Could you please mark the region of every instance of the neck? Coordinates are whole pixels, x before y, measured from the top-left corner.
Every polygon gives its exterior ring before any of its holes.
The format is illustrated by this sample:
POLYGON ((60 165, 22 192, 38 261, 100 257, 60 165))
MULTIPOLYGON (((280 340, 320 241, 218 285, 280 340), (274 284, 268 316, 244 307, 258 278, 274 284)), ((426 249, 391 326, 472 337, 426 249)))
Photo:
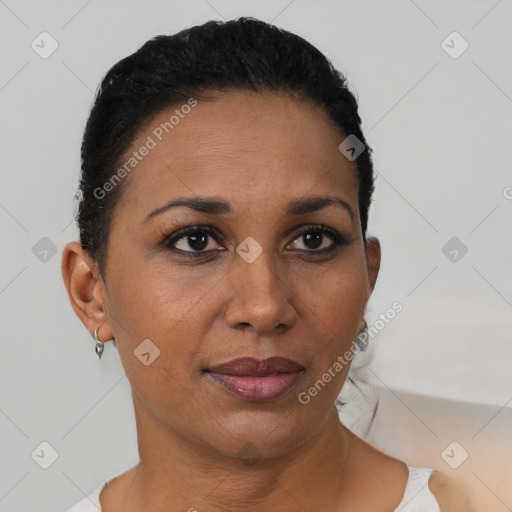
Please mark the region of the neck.
MULTIPOLYGON (((343 487, 342 482, 343 470, 349 453, 351 434, 339 421, 337 410, 333 407, 319 432, 297 448, 277 457, 255 458, 236 458, 222 454, 208 446, 200 445, 160 424, 147 414, 138 414, 136 406, 136 414, 140 461, 126 499, 134 509, 160 511, 176 510, 220 512, 225 510, 288 512, 310 510, 334 511, 341 498, 343 487)), ((246 451, 250 456, 250 449, 246 446, 246 451)))

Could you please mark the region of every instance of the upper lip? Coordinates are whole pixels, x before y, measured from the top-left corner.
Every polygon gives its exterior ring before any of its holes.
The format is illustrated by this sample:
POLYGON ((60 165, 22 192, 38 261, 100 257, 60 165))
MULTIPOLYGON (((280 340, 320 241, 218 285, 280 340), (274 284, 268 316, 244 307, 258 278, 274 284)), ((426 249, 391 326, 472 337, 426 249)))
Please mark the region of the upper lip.
POLYGON ((305 368, 293 360, 281 357, 275 356, 262 360, 250 357, 241 357, 213 366, 207 368, 206 371, 222 374, 231 375, 265 375, 277 373, 290 373, 300 371, 305 368))

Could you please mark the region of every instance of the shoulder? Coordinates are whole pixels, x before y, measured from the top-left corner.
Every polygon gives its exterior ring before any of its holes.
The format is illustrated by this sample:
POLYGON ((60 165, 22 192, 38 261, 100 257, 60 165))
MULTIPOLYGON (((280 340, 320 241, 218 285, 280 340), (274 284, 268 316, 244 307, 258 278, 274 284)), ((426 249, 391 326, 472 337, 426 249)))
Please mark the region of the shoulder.
POLYGON ((68 512, 98 512, 99 509, 96 502, 92 499, 95 491, 70 508, 65 511, 68 512))
POLYGON ((401 502, 409 477, 409 470, 405 463, 377 449, 362 439, 354 436, 352 442, 351 452, 353 463, 350 468, 355 479, 351 481, 353 492, 365 498, 369 508, 377 509, 387 506, 391 509, 393 505, 401 502), (371 482, 371 490, 368 489, 368 482, 371 482))
POLYGON ((132 478, 136 471, 137 465, 129 469, 125 469, 123 473, 116 473, 105 480, 100 484, 89 494, 79 502, 65 512, 100 512, 103 510, 115 509, 120 500, 120 496, 124 496, 127 492, 126 487, 128 478, 132 478))
POLYGON ((428 485, 431 492, 438 502, 441 512, 476 512, 471 506, 467 495, 462 484, 456 480, 439 471, 435 471, 431 477, 428 485))

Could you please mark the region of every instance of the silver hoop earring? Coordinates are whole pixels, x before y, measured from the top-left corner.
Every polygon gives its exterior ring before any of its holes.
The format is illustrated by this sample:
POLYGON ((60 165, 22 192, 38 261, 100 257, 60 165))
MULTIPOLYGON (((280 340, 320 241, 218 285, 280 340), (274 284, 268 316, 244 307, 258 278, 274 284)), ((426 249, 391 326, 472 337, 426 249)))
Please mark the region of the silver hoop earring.
POLYGON ((94 330, 94 339, 96 340, 95 351, 98 356, 99 360, 101 360, 101 358, 104 348, 104 342, 100 341, 97 334, 98 328, 94 330))
POLYGON ((363 353, 367 349, 368 345, 368 339, 367 341, 368 334, 367 329, 368 331, 368 325, 366 320, 364 320, 364 327, 362 331, 360 331, 356 339, 356 344, 363 353), (362 338, 366 338, 363 342, 362 338))

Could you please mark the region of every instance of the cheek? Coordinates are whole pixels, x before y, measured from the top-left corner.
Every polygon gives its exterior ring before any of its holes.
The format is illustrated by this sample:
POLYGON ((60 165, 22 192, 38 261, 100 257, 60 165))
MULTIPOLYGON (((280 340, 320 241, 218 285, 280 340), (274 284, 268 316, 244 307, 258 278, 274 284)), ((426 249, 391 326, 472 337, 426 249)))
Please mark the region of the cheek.
POLYGON ((343 381, 350 366, 352 360, 350 352, 359 332, 361 319, 363 318, 367 299, 367 282, 366 267, 355 260, 352 265, 347 265, 336 272, 330 272, 322 279, 318 279, 315 283, 314 291, 304 289, 304 297, 308 296, 309 304, 305 303, 302 315, 308 325, 312 326, 312 334, 315 340, 314 352, 312 356, 312 377, 316 379, 335 365, 334 376, 326 377, 334 382, 343 381), (341 357, 343 368, 335 364, 341 357))
POLYGON ((142 364, 136 356, 144 349, 144 353, 151 352, 146 358, 152 359, 153 353, 158 355, 148 368, 153 369, 148 374, 148 379, 159 380, 174 388, 170 375, 185 385, 195 376, 191 373, 199 367, 200 346, 203 339, 207 336, 218 310, 214 308, 220 299, 217 297, 215 283, 219 280, 219 276, 212 273, 204 273, 201 280, 189 269, 177 271, 168 266, 165 270, 145 263, 140 265, 140 271, 128 271, 128 267, 124 268, 123 275, 112 276, 112 285, 109 292, 109 310, 121 358, 126 371, 138 372, 142 364), (158 378, 150 374, 159 371, 158 378))
POLYGON ((312 319, 316 316, 318 318, 316 322, 324 325, 327 331, 336 336, 340 343, 343 338, 350 338, 358 328, 360 320, 363 314, 367 299, 367 285, 368 281, 365 264, 361 262, 361 258, 348 258, 342 263, 330 269, 315 279, 314 286, 306 286, 305 282, 300 296, 307 298, 304 305, 304 315, 308 317, 308 309, 312 319))
POLYGON ((166 423, 172 422, 170 415, 172 411, 180 410, 185 423, 188 416, 194 417, 200 414, 201 397, 196 395, 195 383, 199 373, 198 357, 201 341, 207 334, 210 314, 205 308, 209 301, 200 301, 206 291, 196 286, 184 286, 171 276, 157 278, 158 274, 146 275, 140 272, 141 279, 121 280, 111 293, 112 319, 121 361, 133 391, 148 410, 156 417, 166 423))
MULTIPOLYGON (((113 285, 109 294, 111 298, 111 310, 116 319, 120 323, 124 322, 132 338, 136 339, 140 338, 153 337, 163 343, 167 342, 166 334, 183 328, 187 321, 201 301, 202 297, 213 287, 214 283, 208 284, 208 276, 202 282, 194 278, 190 270, 156 266, 143 261, 138 268, 125 266, 123 275, 113 276, 113 285)), ((187 327, 195 326, 192 322, 187 327)))

